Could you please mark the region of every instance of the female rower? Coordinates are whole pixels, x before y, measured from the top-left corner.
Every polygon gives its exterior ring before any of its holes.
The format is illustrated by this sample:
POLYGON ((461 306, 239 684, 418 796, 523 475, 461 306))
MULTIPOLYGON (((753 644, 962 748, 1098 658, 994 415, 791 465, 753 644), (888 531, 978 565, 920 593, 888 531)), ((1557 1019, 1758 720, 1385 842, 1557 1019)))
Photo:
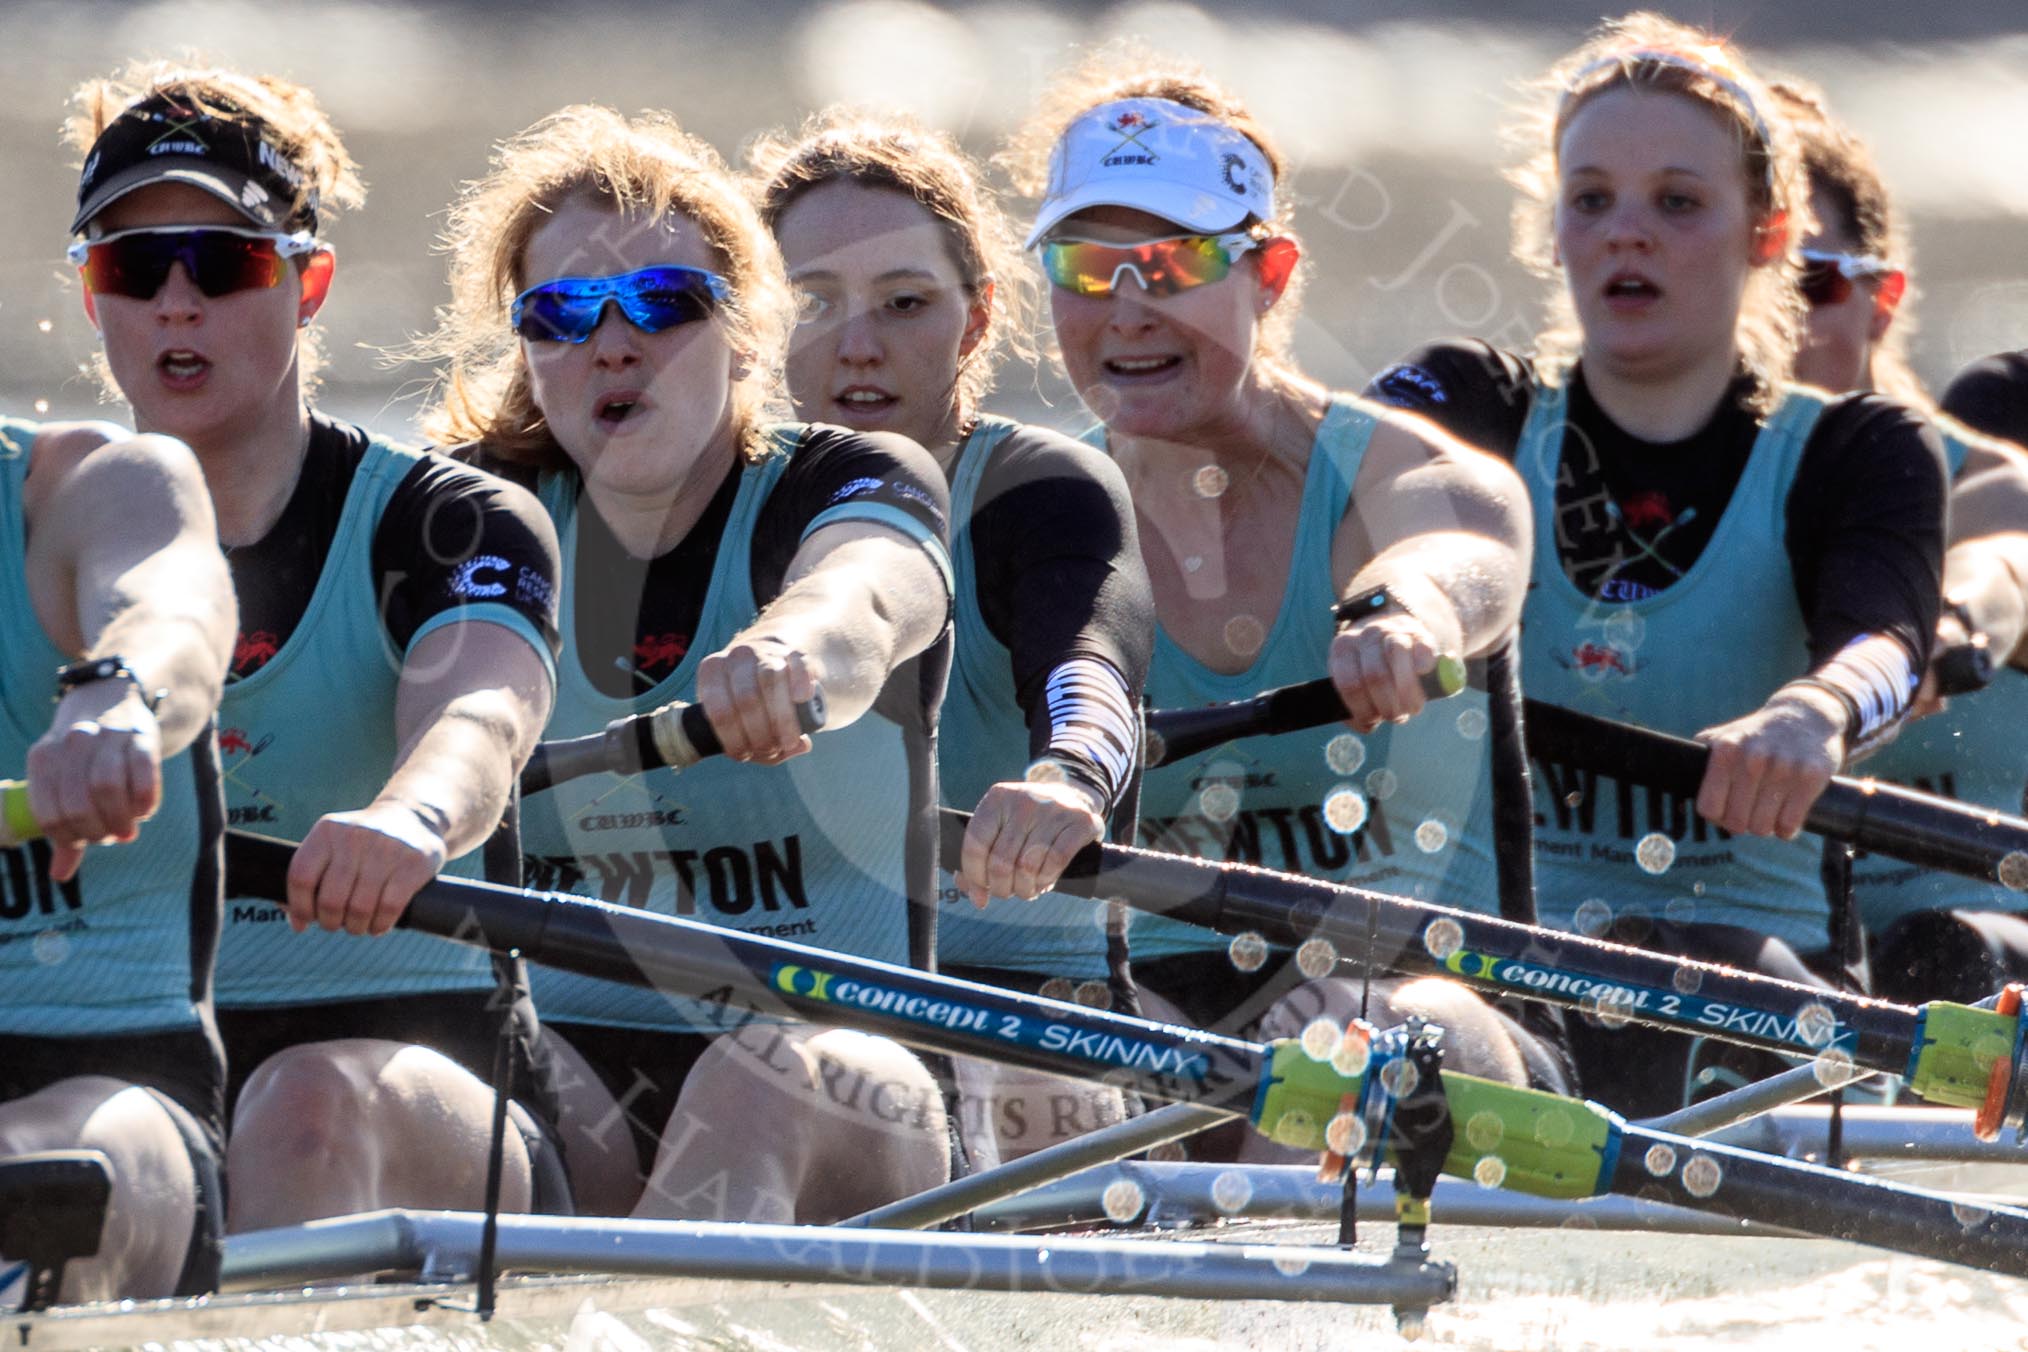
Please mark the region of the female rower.
MULTIPOLYGON (((795 137, 766 139, 751 152, 760 214, 779 242, 802 312, 788 353, 788 392, 799 416, 865 431, 898 431, 931 451, 951 486, 956 603, 954 668, 938 726, 942 800, 974 813, 955 886, 939 910, 938 966, 951 975, 1107 1004, 1127 994, 1122 951, 1109 968, 1103 905, 1047 892, 1077 849, 1099 839, 1131 783, 1154 614, 1125 485, 1117 467, 1094 447, 980 411, 1003 345, 1022 328, 1025 269, 1004 216, 957 145, 906 120, 833 112, 795 137)), ((1120 1111, 1119 1093, 963 1061, 958 1077, 988 1109, 1004 1154, 1096 1125, 1120 1111)))
MULTIPOLYGON (((514 137, 452 211, 453 302, 435 346, 452 364, 433 430, 530 479, 555 522, 566 559, 558 706, 549 737, 581 735, 681 697, 704 707, 727 755, 684 771, 585 777, 529 799, 523 840, 538 881, 731 928, 898 963, 918 959, 935 888, 933 721, 947 671, 950 594, 943 480, 924 451, 898 436, 762 421, 777 387, 793 306, 773 241, 718 155, 664 117, 573 106, 514 137), (830 721, 814 742, 799 730, 793 706, 821 695, 830 721)), ((941 1094, 924 1066, 896 1044, 858 1033, 757 1020, 735 1000, 714 1003, 539 971, 536 984, 546 1020, 592 1069, 575 1091, 570 1159, 589 1207, 647 1215, 807 1221, 836 1218, 945 1179, 950 1153, 941 1094)))
MULTIPOLYGON (((1536 516, 1534 582, 1522 628, 1524 684, 1538 700, 1705 739, 1713 753, 1694 806, 1639 785, 1570 772, 1551 755, 1540 766, 1538 881, 1545 922, 1810 982, 1837 965, 1816 840, 1796 840, 1808 808, 1851 751, 1891 727, 1905 712, 1933 632, 1942 537, 1942 484, 1934 432, 1919 414, 1870 394, 1831 399, 1787 384, 1799 324, 1795 242, 1809 227, 1801 158, 1765 87, 1715 38, 1639 13, 1609 24, 1550 72, 1522 173, 1521 256, 1556 280, 1556 322, 1531 361, 1472 341, 1436 345, 1376 378, 1375 392, 1515 461, 1530 485, 1536 516)), ((1685 1038, 1629 1032, 1607 1037, 1589 1023, 1571 1026, 1588 1092, 1633 1114, 1682 1102, 1685 1038)))
MULTIPOLYGON (((1059 81, 1009 158, 1043 202, 1028 241, 1042 256, 1061 361, 1131 488, 1158 618, 1149 697, 1160 708, 1229 700, 1330 673, 1355 729, 1253 738, 1149 772, 1142 792, 1142 838, 1156 848, 1254 862, 1477 909, 1493 909, 1494 877, 1484 695, 1424 715, 1420 680, 1443 654, 1478 657, 1504 640, 1519 613, 1528 537, 1525 494, 1510 470, 1428 426, 1321 387, 1298 371, 1288 351, 1300 287, 1301 246, 1289 226, 1280 155, 1246 107, 1200 72, 1130 48, 1107 47, 1059 81)), ((1304 976, 1325 977, 1336 956, 1315 946, 1264 964, 1262 950, 1171 921, 1135 919, 1136 978, 1155 1006, 1226 1030, 1254 1024, 1304 976)), ((1430 1013, 1450 1031, 1452 1064, 1515 1081, 1564 1082, 1553 1048, 1451 984, 1425 981, 1371 992, 1377 1022, 1430 1013)), ((1264 1031, 1293 1034, 1322 1012, 1341 1024, 1366 1002, 1357 983, 1322 980, 1279 1008, 1264 1031)))
MULTIPOLYGON (((187 441, 205 472, 238 593, 241 626, 219 721, 230 822, 301 842, 289 874, 287 914, 251 901, 231 903, 220 950, 218 996, 235 1100, 229 1162, 232 1227, 245 1230, 385 1206, 474 1208, 482 1201, 493 1094, 487 1086, 500 1019, 488 1012, 495 981, 486 955, 422 935, 386 934, 419 886, 491 834, 549 706, 555 544, 539 506, 517 489, 315 413, 306 396, 315 356, 307 333, 331 286, 336 260, 318 233, 334 208, 359 203, 363 189, 336 133, 307 90, 275 78, 144 64, 80 88, 70 136, 86 154, 74 227, 87 311, 101 334, 105 368, 140 427, 187 441)), ((524 1128, 507 1142, 504 1205, 526 1210, 540 1130, 518 1111, 524 1128)))
MULTIPOLYGON (((2028 556, 2020 530, 2028 518, 2028 457, 1945 416, 1939 422, 1953 484, 1949 542, 1933 656, 1909 723, 1895 740, 1865 762, 1865 773, 2014 814, 2021 813, 2028 782, 2028 674, 2014 663, 2028 657, 2020 642, 2028 625, 2028 556)), ((1939 410, 1907 363, 1909 250, 1889 194, 1865 144, 1831 117, 1819 94, 1784 83, 1774 91, 1800 138, 1817 230, 1804 241, 1802 292, 1810 308, 1796 375, 1829 391, 1876 390, 1935 416, 1939 410)), ((2016 888, 1871 857, 1856 861, 1851 877, 1861 919, 1873 940, 1871 973, 1876 994, 1915 1003, 1936 998, 1974 1002, 2028 972, 2028 902, 2016 888)), ((2028 421, 1999 418, 1985 429, 2016 441, 2028 434, 2028 421)))
MULTIPOLYGON (((32 815, 46 838, 0 852, 0 1160, 47 1150, 99 1149, 111 1163, 113 1187, 96 1255, 69 1265, 60 1295, 64 1302, 207 1293, 217 1282, 223 1226, 223 1060, 213 1023, 210 968, 222 912, 218 852, 223 825, 215 741, 209 729, 230 654, 235 606, 198 466, 181 444, 88 424, 36 425, 0 418, 0 767, 29 776, 32 815)), ((0 1311, 16 1308, 19 1296, 17 1255, 0 1255, 0 1311)))

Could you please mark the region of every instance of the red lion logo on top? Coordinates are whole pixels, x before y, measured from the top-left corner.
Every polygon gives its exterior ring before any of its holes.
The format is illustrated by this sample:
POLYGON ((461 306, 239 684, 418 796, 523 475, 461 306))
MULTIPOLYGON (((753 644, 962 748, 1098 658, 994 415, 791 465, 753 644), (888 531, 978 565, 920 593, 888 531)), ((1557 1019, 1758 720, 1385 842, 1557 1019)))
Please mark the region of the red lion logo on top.
POLYGON ((1631 676, 1634 672, 1634 664, 1630 654, 1621 648, 1585 641, 1573 651, 1571 665, 1581 674, 1595 678, 1602 678, 1609 675, 1631 676))
POLYGON ((270 631, 257 630, 239 633, 235 643, 232 664, 235 674, 243 675, 264 665, 276 655, 279 649, 278 637, 270 631))
POLYGON ((682 661, 688 650, 689 636, 671 633, 641 637, 634 646, 635 668, 644 672, 659 668, 665 674, 682 661))

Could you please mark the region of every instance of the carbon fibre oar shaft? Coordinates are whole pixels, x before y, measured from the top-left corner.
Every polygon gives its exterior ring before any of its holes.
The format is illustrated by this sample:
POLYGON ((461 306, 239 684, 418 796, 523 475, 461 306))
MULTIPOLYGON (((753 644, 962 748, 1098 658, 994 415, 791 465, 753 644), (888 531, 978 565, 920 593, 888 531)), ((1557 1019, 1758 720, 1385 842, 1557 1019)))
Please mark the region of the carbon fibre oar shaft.
MULTIPOLYGON (((1953 1106, 1980 1107, 1988 1095, 1993 1063, 2016 1055, 2016 1018, 1941 1001, 1914 1008, 1478 914, 1243 865, 1224 864, 1108 843, 1082 849, 1057 884, 1060 892, 1122 900, 1129 906, 1229 935, 1252 934, 1288 948, 1325 940, 1335 960, 1371 964, 1376 971, 1446 977, 1494 994, 1513 994, 1618 1020, 1689 1033, 1793 1055, 1823 1058, 1827 1076, 1841 1076, 1844 1063, 1905 1076, 1923 1097, 1953 1106)), ((941 817, 945 861, 955 861, 969 817, 946 809, 941 817)))
MULTIPOLYGON (((1869 779, 1835 776, 1806 817, 1806 829, 1881 855, 2018 889, 2028 888, 2028 820, 1966 805, 1908 788, 1869 779)), ((1538 759, 1589 774, 1650 786, 1688 800, 1697 797, 1710 753, 1702 743, 1528 699, 1525 703, 1526 738, 1531 754, 1538 759)))
MULTIPOLYGON (((1200 1103, 1244 1115, 1269 1139, 1301 1149, 1322 1150, 1351 1102, 1366 1092, 1367 1066, 1312 1056, 1300 1040, 1256 1044, 1005 991, 600 902, 441 878, 420 891, 402 919, 405 926, 586 975, 653 987, 721 1006, 728 1032, 752 1018, 785 1013, 889 1035, 917 1047, 1123 1085, 1159 1099, 1200 1103)), ((1682 1177, 1680 1205, 1758 1216, 1792 1228, 2028 1276, 2028 1212, 1995 1207, 1968 1214, 1953 1199, 1629 1126, 1596 1104, 1440 1071, 1437 1083, 1455 1130, 1441 1171, 1540 1196, 1575 1198, 1664 1184, 1672 1169, 1682 1177), (1878 1205, 1906 1207, 1907 1215, 1860 1230, 1856 1218, 1878 1205), (1718 1161, 1718 1177, 1692 1163, 1699 1156, 1718 1161), (1657 1145, 1680 1152, 1672 1161, 1649 1155, 1657 1145), (1962 1221, 1953 1232, 1937 1229, 1946 1214, 1962 1221), (1626 1166, 1630 1150, 1640 1152, 1640 1174, 1626 1166)), ((230 832, 227 855, 235 895, 273 898, 283 891, 292 844, 230 832)))

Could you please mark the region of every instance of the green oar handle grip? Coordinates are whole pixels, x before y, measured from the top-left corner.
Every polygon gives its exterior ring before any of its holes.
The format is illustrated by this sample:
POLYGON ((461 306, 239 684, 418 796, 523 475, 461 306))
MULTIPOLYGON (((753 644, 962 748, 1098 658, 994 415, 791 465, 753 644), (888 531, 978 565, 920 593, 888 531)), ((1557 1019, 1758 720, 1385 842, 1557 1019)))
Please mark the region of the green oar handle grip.
POLYGON ((0 847, 11 847, 42 836, 42 831, 31 810, 28 783, 21 780, 0 780, 0 847))
MULTIPOLYGON (((1156 767, 1242 737, 1288 733, 1324 726, 1345 719, 1348 711, 1335 685, 1329 677, 1268 690, 1248 699, 1196 709, 1157 710, 1147 714, 1147 764, 1156 767)), ((1433 702, 1462 692, 1468 682, 1467 664, 1451 654, 1441 654, 1432 670, 1418 677, 1424 696, 1433 702)))
MULTIPOLYGON (((1621 1122, 1604 1108, 1561 1096, 1447 1071, 1441 1076, 1455 1130, 1443 1173, 1545 1198, 1572 1199, 1601 1195, 1609 1189, 1621 1122)), ((1320 1151, 1348 1144, 1331 1126, 1346 1101, 1356 1101, 1365 1075, 1310 1056, 1299 1041, 1287 1039, 1271 1042, 1268 1068, 1250 1115, 1254 1127, 1270 1140, 1295 1149, 1320 1151)))

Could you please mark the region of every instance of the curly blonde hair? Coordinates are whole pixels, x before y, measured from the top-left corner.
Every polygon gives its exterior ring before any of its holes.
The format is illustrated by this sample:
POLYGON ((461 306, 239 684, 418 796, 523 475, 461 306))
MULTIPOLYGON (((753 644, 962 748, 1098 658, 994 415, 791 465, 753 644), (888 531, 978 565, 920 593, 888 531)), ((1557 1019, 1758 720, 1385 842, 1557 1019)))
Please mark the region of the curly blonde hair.
POLYGON ((1792 77, 1783 77, 1771 86, 1779 107, 1797 132, 1811 194, 1828 200, 1834 219, 1817 222, 1819 230, 1839 229, 1852 240, 1859 253, 1879 258, 1903 273, 1905 281, 1894 319, 1882 340, 1874 346, 1869 365, 1873 386, 1880 392, 1932 415, 1937 411, 1935 401, 1910 364, 1906 350, 1916 329, 1912 249, 1890 193, 1867 145, 1834 117, 1821 90, 1792 77))
MULTIPOLYGON (((1201 65, 1165 54, 1134 39, 1117 39, 1100 46, 1052 79, 1032 112, 995 158, 1008 172, 1017 190, 1034 199, 1046 192, 1051 153, 1071 124, 1092 109, 1125 99, 1147 98, 1171 101, 1213 117, 1242 134, 1260 150, 1281 193, 1275 219, 1256 223, 1250 231, 1258 237, 1282 236, 1298 241, 1286 182, 1288 162, 1271 136, 1242 100, 1218 83, 1201 65)), ((1275 306, 1266 313, 1257 330, 1253 358, 1272 382, 1289 383, 1301 377, 1293 356, 1293 337, 1310 268, 1305 254, 1275 306)))
POLYGON ((651 221, 679 213, 695 224, 732 292, 715 314, 746 371, 735 380, 732 408, 738 442, 749 459, 764 454, 763 423, 782 411, 781 370, 794 307, 777 248, 748 198, 718 153, 661 112, 628 117, 606 107, 578 104, 551 114, 497 148, 491 174, 469 185, 451 209, 443 246, 451 254, 451 302, 439 312, 438 329, 412 349, 412 355, 446 362, 434 406, 424 416, 425 431, 440 444, 481 442, 504 459, 539 468, 561 468, 570 463, 536 405, 521 344, 509 327, 512 299, 526 287, 525 254, 535 232, 563 203, 577 198, 651 221))
POLYGON ((1600 95, 1623 87, 1682 96, 1713 110, 1736 136, 1741 150, 1741 173, 1757 228, 1783 235, 1781 255, 1749 277, 1735 332, 1740 358, 1754 385, 1752 404, 1759 413, 1772 409, 1791 373, 1806 310, 1797 288, 1799 242, 1811 229, 1808 187, 1800 149, 1770 90, 1723 38, 1647 11, 1609 21, 1529 88, 1532 99, 1506 135, 1527 159, 1507 175, 1522 195, 1514 213, 1515 257, 1532 271, 1553 281, 1548 323, 1536 340, 1537 363, 1546 380, 1562 380, 1581 352, 1582 334, 1572 301, 1553 256, 1560 143, 1576 113, 1600 95))
POLYGON ((1032 361, 1035 356, 1031 338, 1037 282, 1022 258, 1015 231, 977 165, 947 134, 925 128, 909 115, 833 108, 811 117, 796 134, 772 133, 760 136, 748 150, 749 185, 762 221, 772 231, 790 206, 815 187, 839 181, 899 192, 912 198, 942 226, 950 259, 975 304, 991 287, 986 334, 960 365, 954 397, 959 420, 970 417, 990 390, 1001 358, 1008 353, 1032 361))
MULTIPOLYGON (((333 210, 363 206, 366 188, 333 123, 307 88, 279 77, 248 74, 217 66, 198 66, 158 60, 136 60, 110 75, 84 81, 70 95, 71 112, 63 126, 63 140, 78 153, 80 167, 98 138, 125 112, 156 97, 167 96, 220 120, 261 126, 263 138, 275 146, 301 174, 288 218, 293 222, 323 221, 333 210)), ((297 330, 298 370, 303 390, 313 392, 323 359, 314 328, 297 330)), ((95 363, 105 397, 116 400, 122 396, 102 352, 95 363)))

